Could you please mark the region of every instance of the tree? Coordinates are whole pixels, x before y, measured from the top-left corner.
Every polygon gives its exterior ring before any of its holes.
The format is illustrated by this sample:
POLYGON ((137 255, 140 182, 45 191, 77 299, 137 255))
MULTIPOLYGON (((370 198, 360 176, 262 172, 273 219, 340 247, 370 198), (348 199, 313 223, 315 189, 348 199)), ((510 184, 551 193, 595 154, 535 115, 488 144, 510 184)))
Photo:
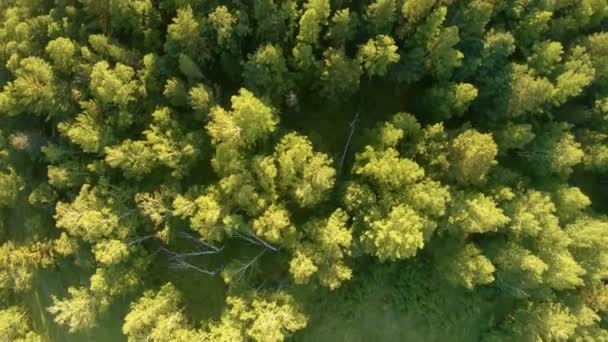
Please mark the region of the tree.
POLYGON ((531 113, 542 113, 544 109, 544 105, 549 101, 554 91, 553 86, 549 80, 543 77, 538 77, 526 66, 513 64, 510 78, 510 95, 507 100, 507 114, 511 117, 517 117, 531 113))
POLYGON ((529 250, 520 245, 516 241, 499 246, 492 254, 490 259, 496 268, 496 280, 498 288, 505 291, 515 297, 524 298, 529 296, 540 287, 543 281, 543 276, 548 269, 548 266, 543 260, 536 256, 529 250))
POLYGON ((280 206, 272 204, 262 214, 262 215, 255 219, 253 223, 253 228, 257 236, 258 236, 272 243, 279 244, 290 244, 291 240, 293 240, 295 236, 296 230, 291 222, 289 212, 280 206))
POLYGON ((80 146, 83 151, 89 153, 95 153, 100 151, 112 138, 102 118, 101 109, 95 101, 84 101, 79 104, 83 108, 83 112, 77 115, 73 122, 62 122, 57 125, 58 130, 72 142, 80 146))
POLYGON ((283 98, 292 87, 291 78, 283 52, 281 48, 272 44, 268 44, 259 47, 254 54, 250 54, 243 70, 243 76, 246 86, 255 93, 261 96, 267 95, 276 102, 283 98))
POLYGON ((123 333, 127 336, 128 341, 139 341, 143 340, 158 341, 170 341, 183 334, 189 327, 188 323, 181 310, 182 303, 180 294, 176 288, 170 283, 165 283, 157 292, 151 291, 146 291, 141 298, 131 304, 131 308, 125 319, 122 329, 123 333))
POLYGON ((347 99, 358 91, 362 69, 360 63, 357 59, 351 59, 347 57, 342 49, 338 50, 330 48, 324 52, 324 59, 321 74, 321 92, 328 100, 339 101, 347 99))
POLYGON ((497 163, 495 159, 498 151, 495 143, 491 134, 483 134, 473 129, 469 129, 456 137, 452 142, 450 148, 450 156, 452 171, 456 180, 463 184, 479 184, 483 183, 489 170, 497 163))
POLYGON ((212 99, 212 92, 204 85, 199 83, 190 89, 188 96, 188 101, 193 110, 198 114, 203 115, 207 115, 211 107, 212 99))
POLYGON ((573 171, 573 167, 579 164, 583 161, 584 154, 581 145, 569 131, 570 125, 563 123, 554 123, 548 127, 534 139, 528 151, 521 154, 529 161, 534 161, 532 169, 536 174, 541 175, 553 174, 564 177, 568 177, 573 171))
POLYGON ((418 28, 414 38, 415 42, 425 53, 424 60, 425 69, 438 79, 443 80, 449 79, 454 69, 461 66, 463 57, 463 53, 453 47, 460 42, 459 30, 458 26, 443 27, 447 16, 447 7, 441 6, 432 12, 428 17, 425 23, 418 28))
POLYGON ((574 335, 577 325, 576 320, 568 308, 558 303, 538 303, 530 302, 520 307, 510 314, 508 319, 501 326, 501 331, 489 336, 489 340, 513 339, 524 340, 566 340, 570 338, 574 335))
POLYGON ((241 340, 248 338, 260 342, 277 342, 282 341, 287 337, 306 326, 307 318, 300 310, 293 297, 283 292, 278 292, 271 294, 262 294, 248 293, 241 297, 231 296, 227 297, 227 307, 219 321, 211 323, 208 330, 204 335, 206 340, 229 341, 237 339, 241 340))
POLYGON ((117 31, 130 36, 139 38, 143 37, 147 47, 157 47, 157 44, 153 43, 153 39, 158 37, 160 33, 158 29, 160 18, 160 14, 157 9, 150 0, 129 0, 118 2, 110 1, 110 23, 112 28, 117 31))
POLYGON ((278 121, 272 109, 266 105, 249 91, 245 89, 241 89, 237 95, 231 97, 232 107, 232 111, 229 112, 218 106, 211 109, 211 119, 206 127, 211 137, 214 144, 227 143, 237 146, 250 147, 260 140, 266 137, 270 134, 275 131, 278 121))
POLYGON ((105 160, 110 167, 122 169, 128 177, 140 178, 145 175, 151 173, 156 167, 165 166, 172 170, 172 177, 182 177, 194 161, 198 158, 200 151, 196 147, 201 140, 199 134, 186 132, 173 117, 174 115, 169 108, 163 107, 155 110, 152 114, 153 121, 148 129, 142 132, 146 139, 134 141, 128 139, 118 146, 106 147, 104 151, 106 155, 105 160))
POLYGON ((508 224, 510 220, 498 206, 492 198, 488 197, 481 193, 476 194, 462 194, 456 198, 451 210, 453 212, 448 221, 465 234, 495 232, 500 228, 508 224))
POLYGON ((286 40, 282 33, 290 33, 285 22, 289 17, 288 10, 293 7, 293 3, 287 2, 278 5, 274 0, 261 0, 253 3, 253 17, 257 23, 255 26, 255 37, 259 39, 259 41, 267 41, 273 43, 278 43, 286 40))
POLYGON ((29 290, 32 287, 34 278, 38 270, 52 265, 54 261, 51 244, 46 242, 36 242, 24 245, 16 245, 13 241, 9 241, 0 245, 0 289, 6 290, 10 289, 18 293, 29 290))
POLYGON ((372 39, 368 40, 365 44, 359 46, 358 56, 362 62, 365 70, 367 74, 370 78, 374 76, 385 76, 387 73, 390 65, 398 62, 400 58, 399 54, 397 52, 398 48, 395 43, 392 37, 385 35, 379 35, 372 39))
POLYGON ((91 71, 91 76, 90 89, 95 98, 105 105, 115 105, 123 108, 132 102, 136 99, 137 82, 133 80, 135 73, 131 67, 118 63, 114 69, 110 69, 110 65, 104 60, 95 64, 91 71))
POLYGON ((390 34, 393 26, 397 18, 396 13, 396 5, 395 0, 376 0, 366 8, 366 18, 368 22, 370 32, 373 34, 390 34))
POLYGON ((470 105, 478 96, 478 90, 472 84, 466 83, 457 83, 459 84, 450 83, 450 84, 434 86, 426 94, 429 110, 431 114, 440 119, 448 119, 454 116, 459 117, 466 113, 470 105))
POLYGON ((329 29, 326 36, 336 47, 342 46, 353 39, 356 32, 356 27, 357 23, 356 19, 355 14, 351 12, 349 8, 344 8, 336 11, 332 17, 329 25, 329 29))
POLYGON ((509 122, 501 126, 499 130, 493 132, 492 134, 495 139, 498 146, 498 150, 499 154, 505 154, 514 149, 519 150, 523 149, 529 143, 534 140, 535 136, 532 124, 516 124, 509 122))
POLYGON ((90 292, 85 288, 79 288, 69 287, 68 291, 70 298, 60 300, 53 295, 53 304, 47 309, 51 314, 55 316, 55 321, 59 324, 68 326, 70 332, 76 332, 92 328, 97 324, 98 308, 99 304, 90 292))
POLYGON ((546 41, 535 45, 532 48, 532 53, 528 58, 528 65, 532 67, 540 75, 547 76, 551 75, 558 65, 562 60, 562 56, 564 52, 562 44, 560 42, 546 41))
POLYGON ((347 227, 349 216, 341 209, 337 209, 326 219, 309 221, 304 228, 312 243, 305 243, 296 247, 295 252, 290 262, 290 272, 296 283, 305 284, 309 282, 312 276, 316 274, 321 284, 333 290, 341 286, 343 282, 352 279, 352 270, 345 262, 345 258, 350 256, 353 239, 351 230, 347 227))
POLYGON ((417 24, 430 13, 437 0, 408 0, 404 1, 401 12, 406 22, 406 28, 411 31, 415 26, 417 24))
POLYGON ((424 213, 429 216, 437 218, 445 215, 449 204, 453 201, 449 187, 427 177, 420 182, 407 187, 404 192, 402 199, 418 211, 424 213))
POLYGON ((16 202, 19 195, 23 189, 24 183, 23 179, 16 173, 14 169, 10 168, 9 167, 8 172, 0 171, 0 207, 14 206, 16 202))
POLYGON ((168 53, 174 55, 178 55, 180 52, 187 53, 193 56, 197 56, 197 60, 201 61, 208 58, 208 53, 203 49, 207 46, 201 36, 201 29, 198 22, 195 17, 192 9, 189 5, 177 10, 177 16, 173 18, 172 23, 167 26, 167 39, 164 46, 164 50, 168 53))
POLYGON ((86 184, 82 186, 77 197, 70 203, 58 202, 54 217, 58 228, 65 229, 67 233, 71 235, 92 243, 104 238, 114 237, 122 240, 132 233, 132 221, 130 220, 130 214, 102 196, 104 189, 86 184))
POLYGON ((76 46, 72 40, 64 37, 60 37, 49 42, 45 50, 53 61, 53 66, 59 70, 57 71, 70 72, 74 62, 73 60, 75 56, 76 52, 76 46))
POLYGON ((111 265, 117 264, 125 260, 129 255, 129 246, 125 243, 121 241, 117 240, 106 240, 98 243, 93 247, 93 251, 96 261, 100 263, 100 264, 111 265))
POLYGON ((199 233, 202 240, 207 241, 221 241, 224 236, 224 230, 221 226, 221 219, 224 211, 218 202, 218 197, 214 192, 210 191, 193 199, 178 195, 173 202, 173 214, 178 217, 190 219, 191 228, 199 233))
POLYGON ((43 341, 41 336, 32 331, 27 313, 21 308, 16 306, 13 306, 6 309, 0 310, 0 336, 8 341, 31 342, 39 342, 43 341))
POLYGON ((585 278, 590 283, 595 283, 605 278, 608 273, 608 256, 605 251, 608 243, 606 236, 606 231, 608 228, 608 222, 604 219, 597 219, 583 216, 567 226, 565 231, 572 240, 570 247, 575 258, 586 271, 585 278))
POLYGON ((425 174, 424 169, 412 160, 405 158, 399 158, 399 154, 395 149, 391 148, 384 151, 376 151, 370 146, 366 146, 365 151, 357 154, 355 164, 353 168, 353 173, 368 179, 373 183, 377 184, 380 188, 388 190, 401 188, 414 183, 422 179, 425 174))
POLYGON ((390 209, 388 217, 371 221, 362 236, 362 242, 367 252, 377 257, 382 261, 393 261, 401 259, 406 259, 415 256, 428 240, 436 227, 436 223, 420 215, 410 207, 405 205, 399 205, 390 209))
POLYGON ((331 165, 332 161, 326 154, 314 151, 311 143, 307 138, 296 133, 291 133, 284 136, 275 147, 274 157, 276 161, 278 173, 277 182, 277 187, 279 191, 297 203, 301 207, 310 207, 319 203, 326 198, 329 192, 334 186, 336 171, 331 165))
POLYGON ((471 290, 478 286, 492 283, 495 279, 494 274, 495 268, 488 258, 484 256, 481 250, 473 243, 468 243, 464 244, 456 244, 446 255, 445 251, 439 255, 437 261, 440 270, 451 283, 457 286, 461 286, 471 290))
POLYGON ((185 82, 180 79, 176 77, 174 77, 167 80, 165 84, 163 94, 169 101, 173 106, 178 107, 186 107, 188 103, 187 95, 187 90, 185 82))
POLYGON ((517 197, 507 206, 506 211, 511 219, 510 228, 517 234, 535 236, 545 229, 558 227, 558 219, 554 214, 556 210, 555 206, 548 195, 536 190, 530 190, 525 193, 517 197))
POLYGON ((304 5, 305 10, 300 18, 299 25, 300 29, 297 36, 297 41, 315 47, 318 43, 319 37, 322 27, 326 25, 330 14, 330 4, 328 0, 309 0, 304 5))
POLYGON ((608 42, 608 34, 605 32, 601 32, 590 35, 587 39, 586 46, 589 52, 589 54, 593 67, 596 72, 596 78, 598 82, 605 86, 608 79, 608 50, 606 47, 606 42, 608 42))
POLYGON ((230 46, 232 42, 232 36, 235 26, 237 22, 237 18, 232 14, 230 12, 226 6, 221 5, 213 9, 215 10, 208 15, 209 24, 210 23, 216 32, 217 36, 217 45, 222 48, 226 48, 230 46))
POLYGON ((557 77, 556 83, 553 94, 553 103, 557 105, 563 104, 571 97, 578 96, 593 80, 595 76, 595 71, 592 66, 591 60, 589 56, 586 52, 585 48, 577 46, 569 53, 571 54, 565 63, 563 72, 557 77))
POLYGON ((583 211, 591 205, 591 200, 577 187, 562 186, 552 196, 557 209, 557 213, 560 219, 560 223, 565 223, 577 218, 579 216, 583 214, 583 211))
POLYGON ((6 84, 4 91, 0 93, 0 112, 10 115, 17 115, 28 112, 31 112, 38 115, 49 115, 53 113, 57 103, 57 89, 54 73, 50 64, 38 57, 28 57, 20 60, 15 70, 12 70, 15 77, 14 80, 6 84))
POLYGON ((88 36, 88 42, 94 52, 95 52, 100 56, 93 56, 92 51, 88 50, 80 52, 86 57, 90 59, 98 59, 101 57, 111 61, 116 61, 126 65, 133 66, 137 64, 140 57, 135 51, 129 50, 116 41, 105 35, 97 34, 93 34, 88 36))

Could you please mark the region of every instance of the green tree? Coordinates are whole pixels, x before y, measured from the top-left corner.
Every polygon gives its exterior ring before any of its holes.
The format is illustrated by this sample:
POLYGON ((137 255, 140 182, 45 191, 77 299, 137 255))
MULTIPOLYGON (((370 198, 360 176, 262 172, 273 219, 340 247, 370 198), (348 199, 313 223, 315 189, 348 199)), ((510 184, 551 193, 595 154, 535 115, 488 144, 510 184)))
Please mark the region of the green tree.
POLYGON ((300 29, 297 36, 297 41, 308 45, 315 46, 318 44, 319 37, 321 30, 327 23, 330 13, 330 2, 327 0, 309 0, 304 5, 304 11, 300 19, 299 24, 300 29))
POLYGON ((233 35, 234 28, 237 22, 237 18, 231 13, 226 6, 220 5, 213 10, 208 16, 209 22, 216 32, 217 36, 217 45, 222 48, 226 48, 229 47, 233 39, 232 35, 233 35))
POLYGON ((172 177, 183 177, 190 166, 198 157, 200 152, 196 147, 201 138, 198 134, 186 132, 173 117, 174 115, 168 107, 156 109, 152 114, 153 121, 148 129, 143 132, 145 140, 134 141, 125 139, 119 146, 106 147, 104 151, 106 155, 105 160, 110 167, 123 169, 126 176, 138 178, 150 173, 155 167, 165 166, 172 170, 172 177))
POLYGON ((192 8, 189 4, 177 10, 177 15, 172 19, 172 23, 167 26, 167 38, 164 45, 164 50, 170 54, 176 56, 180 53, 185 53, 192 56, 196 56, 196 60, 200 62, 206 61, 210 58, 210 54, 208 50, 209 45, 202 36, 202 29, 198 19, 195 16, 192 8))
POLYGON ((585 48, 578 46, 573 48, 564 66, 563 71, 557 78, 553 94, 553 104, 560 105, 564 103, 571 97, 577 96, 594 80, 595 74, 589 54, 587 54, 585 48))
POLYGON ((356 14, 352 13, 349 8, 345 8, 336 11, 331 19, 326 37, 336 46, 342 46, 353 39, 355 34, 356 34, 357 20, 356 14))
POLYGON ((272 243, 279 244, 289 244, 295 237, 296 230, 290 219, 290 213, 284 208, 277 205, 270 205, 262 214, 262 215, 255 219, 253 223, 253 228, 257 236, 261 237, 272 243))
POLYGON ((275 115, 273 109, 269 107, 256 97, 249 91, 245 89, 240 89, 238 95, 231 96, 232 107, 232 111, 229 112, 218 106, 211 109, 211 119, 206 127, 211 137, 214 144, 227 143, 237 146, 249 147, 274 132, 278 123, 278 119, 275 115))
POLYGON ((18 115, 23 113, 30 112, 39 115, 52 115, 57 104, 57 86, 54 73, 50 64, 38 57, 28 57, 20 60, 17 67, 13 72, 15 79, 4 86, 4 90, 0 94, 0 112, 10 115, 18 115))
POLYGON ((478 286, 492 283, 495 279, 494 274, 495 268, 488 258, 484 256, 481 250, 473 243, 467 243, 465 244, 457 244, 447 252, 443 250, 437 261, 440 272, 453 284, 457 286, 461 286, 471 290, 478 286))
POLYGON ((448 119, 454 116, 459 117, 463 116, 469 108, 470 104, 477 98, 478 94, 477 88, 471 84, 467 83, 452 83, 448 84, 435 86, 429 89, 426 95, 426 101, 429 105, 427 107, 430 113, 439 119, 448 119))
POLYGON ((456 137, 452 142, 450 148, 450 157, 454 178, 459 182, 463 184, 479 184, 483 183, 489 170, 496 164, 497 146, 491 134, 483 134, 473 129, 469 129, 456 137))
POLYGON ((291 77, 287 65, 282 49, 274 45, 268 44, 259 47, 254 54, 250 54, 243 70, 243 76, 246 86, 255 93, 264 96, 266 95, 275 101, 282 99, 292 87, 291 77))
POLYGON ((408 0, 403 2, 403 5, 401 9, 401 12, 406 22, 406 29, 410 30, 414 29, 416 24, 417 24, 430 13, 433 8, 437 2, 437 0, 408 0))
POLYGON ((314 151, 311 143, 307 138, 296 133, 291 133, 284 136, 275 147, 275 151, 274 155, 276 162, 278 172, 277 185, 278 190, 294 201, 301 207, 310 207, 319 203, 326 198, 334 185, 336 173, 335 169, 331 166, 332 161, 326 154, 314 151))
POLYGON ((424 217, 408 206, 400 205, 392 208, 386 217, 370 222, 369 226, 363 234, 361 239, 366 251, 384 261, 388 260, 392 261, 414 257, 429 239, 436 226, 435 222, 424 217))
POLYGON ((372 39, 368 40, 365 44, 359 46, 358 56, 361 60, 364 68, 367 74, 370 78, 373 76, 385 76, 387 73, 390 65, 398 62, 400 58, 399 54, 397 52, 398 48, 392 37, 385 35, 379 35, 372 39))
POLYGON ((55 215, 56 224, 58 228, 63 229, 69 234, 82 239, 87 242, 95 242, 103 238, 108 238, 112 237, 123 240, 131 233, 133 223, 128 211, 115 204, 104 196, 105 189, 87 184, 82 186, 77 197, 70 203, 58 202, 55 215))
POLYGON ((376 0, 367 7, 365 13, 368 23, 370 32, 373 34, 390 34, 393 26, 397 18, 396 8, 396 4, 395 0, 376 0))
POLYGON ((247 294, 241 297, 230 296, 226 299, 228 305, 219 321, 211 323, 207 332, 203 335, 205 340, 229 341, 237 339, 241 340, 249 338, 254 341, 265 342, 280 342, 295 332, 304 328, 307 323, 307 318, 300 310, 293 297, 283 292, 278 292, 271 294, 247 294))
POLYGON ((46 51, 53 62, 53 66, 59 70, 59 71, 70 72, 74 64, 74 60, 76 53, 76 45, 70 38, 60 37, 49 42, 46 48, 46 51))
POLYGON ((353 168, 353 173, 364 177, 384 190, 390 190, 403 188, 420 180, 424 177, 425 173, 423 168, 413 161, 406 158, 400 158, 398 153, 395 149, 391 148, 384 151, 376 151, 370 146, 366 146, 365 151, 357 154, 355 164, 353 168))
POLYGON ((131 67, 121 64, 117 64, 114 69, 111 69, 109 64, 105 61, 97 62, 92 68, 91 75, 90 89, 95 98, 105 105, 115 105, 123 108, 136 100, 136 92, 138 87, 137 83, 134 79, 135 73, 131 67))
POLYGON ((51 314, 55 316, 55 321, 59 324, 67 326, 70 332, 74 332, 81 331, 93 328, 97 323, 99 307, 99 303, 95 297, 85 288, 78 288, 68 287, 69 298, 59 299, 53 295, 53 304, 47 309, 51 314))
POLYGON ((102 110, 95 101, 84 101, 79 104, 83 111, 76 116, 73 121, 62 122, 57 125, 58 131, 74 143, 80 146, 83 151, 89 153, 95 153, 100 151, 111 139, 111 135, 105 123, 102 119, 102 110))
POLYGON ((21 307, 13 306, 0 311, 0 336, 8 341, 25 342, 41 342, 43 341, 42 337, 37 334, 31 329, 31 325, 27 314, 21 307))
POLYGON ((24 183, 23 179, 16 173, 14 169, 10 168, 9 167, 8 172, 0 171, 0 207, 14 206, 16 202, 19 195, 23 189, 24 183))
POLYGON ((198 83, 198 84, 191 88, 188 94, 188 101, 191 107, 197 114, 202 115, 207 115, 211 106, 213 99, 213 94, 209 88, 202 84, 198 83))
POLYGON ((573 167, 581 163, 584 157, 584 153, 580 144, 569 130, 570 126, 564 123, 556 123, 544 128, 543 133, 538 135, 532 143, 529 149, 521 153, 528 161, 533 162, 531 169, 539 175, 543 175, 554 174, 559 176, 568 177, 573 171, 573 167))
POLYGON ((451 211, 454 213, 449 218, 449 222, 466 234, 495 232, 500 228, 506 225, 510 220, 504 213, 502 209, 498 207, 493 199, 480 193, 476 194, 463 194, 455 198, 451 211))
POLYGON ((522 124, 515 124, 510 121, 492 133, 496 140, 498 146, 499 154, 505 154, 509 151, 514 149, 519 150, 523 149, 529 143, 534 140, 535 136, 532 125, 524 123, 522 124))
POLYGON ((606 86, 608 79, 608 48, 605 47, 608 42, 608 33, 604 32, 600 32, 590 35, 588 38, 586 44, 593 67, 596 72, 596 79, 604 86, 606 86))
POLYGON ((13 241, 9 241, 0 245, 0 289, 7 290, 12 290, 18 293, 31 289, 37 270, 53 265, 54 260, 51 245, 46 242, 36 242, 24 245, 16 245, 13 241))
POLYGON ((531 113, 540 113, 544 111, 544 106, 549 100, 554 91, 553 86, 549 80, 543 77, 538 77, 526 66, 515 64, 511 66, 510 87, 510 94, 507 100, 507 114, 512 117, 517 117, 531 113))
POLYGON ((330 48, 324 52, 324 59, 321 74, 321 94, 328 99, 338 101, 347 99, 358 91, 362 70, 360 62, 356 59, 351 59, 347 57, 342 49, 338 50, 330 48))
POLYGON ((567 226, 566 231, 568 235, 572 240, 570 247, 575 258, 586 271, 585 278, 590 283, 595 283, 605 278, 608 273, 608 256, 606 253, 606 247, 608 243, 606 236, 606 231, 608 228, 608 223, 604 218, 598 219, 583 216, 567 226))
POLYGON ((151 291, 146 291, 141 298, 131 304, 131 308, 125 319, 122 329, 123 333, 127 336, 128 341, 136 341, 147 340, 160 342, 174 340, 179 336, 186 334, 185 330, 189 328, 188 322, 181 310, 182 304, 181 296, 177 289, 170 283, 165 283, 157 292, 151 291))
POLYGON ((317 276, 321 284, 333 290, 341 286, 343 282, 352 279, 352 270, 346 263, 345 258, 351 255, 351 251, 353 240, 352 233, 348 226, 349 217, 342 209, 337 209, 326 219, 309 221, 304 228, 312 243, 304 243, 298 246, 290 262, 290 272, 296 283, 301 284, 307 284, 313 275, 317 276))
POLYGON ((532 48, 532 53, 528 58, 528 65, 532 67, 538 74, 546 76, 551 75, 558 65, 562 60, 562 56, 564 52, 562 44, 560 42, 546 41, 539 44, 535 44, 532 48))

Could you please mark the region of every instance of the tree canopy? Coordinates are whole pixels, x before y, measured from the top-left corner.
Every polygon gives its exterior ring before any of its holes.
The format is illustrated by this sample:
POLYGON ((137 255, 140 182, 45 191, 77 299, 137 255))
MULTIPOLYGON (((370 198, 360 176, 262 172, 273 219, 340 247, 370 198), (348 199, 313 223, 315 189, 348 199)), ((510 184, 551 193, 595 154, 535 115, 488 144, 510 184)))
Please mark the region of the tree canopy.
POLYGON ((1 0, 0 13, 0 340, 12 341, 446 341, 608 341, 608 88, 608 0, 302 0, 211 1, 189 0, 1 0))

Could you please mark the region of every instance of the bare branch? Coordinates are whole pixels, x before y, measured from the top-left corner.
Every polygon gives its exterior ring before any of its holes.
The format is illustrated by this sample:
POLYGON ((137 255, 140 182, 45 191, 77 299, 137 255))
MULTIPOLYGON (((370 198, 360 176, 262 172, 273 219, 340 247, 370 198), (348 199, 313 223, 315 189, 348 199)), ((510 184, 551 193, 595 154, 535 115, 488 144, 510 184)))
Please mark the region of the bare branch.
POLYGON ((211 271, 200 268, 188 262, 182 258, 178 257, 177 258, 173 258, 172 262, 171 262, 169 267, 172 269, 179 270, 184 270, 193 269, 201 273, 213 276, 217 274, 219 270, 211 271))
POLYGON ((133 245, 138 244, 146 240, 157 236, 157 233, 149 235, 147 235, 136 239, 132 241, 128 242, 128 245, 133 245))
POLYGON ((212 250, 219 251, 223 249, 223 247, 219 247, 212 245, 185 232, 180 232, 176 235, 181 238, 184 239, 189 240, 200 246, 202 246, 208 248, 212 250))
POLYGON ((350 145, 351 139, 355 131, 357 122, 358 122, 359 117, 359 113, 356 113, 353 119, 349 124, 350 128, 349 134, 347 140, 341 159, 338 174, 341 174, 346 157, 349 145, 350 145))
POLYGON ((263 250, 247 263, 242 266, 233 273, 233 276, 236 276, 236 280, 239 281, 242 277, 257 261, 266 251, 266 249, 263 249, 263 250))
POLYGON ((238 238, 242 239, 254 245, 262 246, 271 250, 275 252, 279 250, 279 248, 273 246, 269 243, 260 238, 254 234, 250 232, 249 231, 246 235, 242 233, 238 232, 233 235, 238 238))

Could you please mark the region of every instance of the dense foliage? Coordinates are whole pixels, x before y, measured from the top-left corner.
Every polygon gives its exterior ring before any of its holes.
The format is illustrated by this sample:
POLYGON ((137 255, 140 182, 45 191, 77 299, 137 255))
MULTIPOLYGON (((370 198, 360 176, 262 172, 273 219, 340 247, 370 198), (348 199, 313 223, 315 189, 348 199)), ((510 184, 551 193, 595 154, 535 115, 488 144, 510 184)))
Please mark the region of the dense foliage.
POLYGON ((608 341, 608 67, 608 0, 0 0, 0 339, 4 341, 284 341, 608 341))

